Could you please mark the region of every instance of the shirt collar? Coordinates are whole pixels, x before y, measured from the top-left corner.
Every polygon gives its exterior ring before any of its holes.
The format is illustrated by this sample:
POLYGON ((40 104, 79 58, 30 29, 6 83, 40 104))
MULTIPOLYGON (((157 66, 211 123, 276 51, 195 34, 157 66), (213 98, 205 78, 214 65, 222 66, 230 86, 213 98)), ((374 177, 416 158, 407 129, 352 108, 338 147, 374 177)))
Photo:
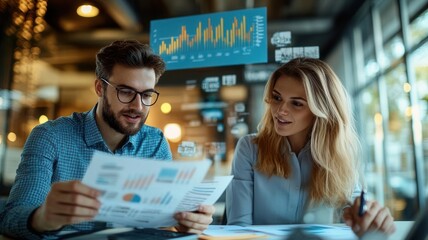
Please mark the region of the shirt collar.
POLYGON ((139 136, 143 131, 144 133, 145 126, 144 124, 141 128, 141 129, 138 133, 131 136, 128 136, 128 138, 126 142, 125 142, 123 146, 125 146, 129 144, 130 144, 130 147, 134 148, 138 143, 139 140, 140 142, 141 136, 139 136))
POLYGON ((122 148, 123 150, 123 148, 127 148, 133 150, 136 145, 136 140, 137 142, 138 136, 137 138, 138 132, 137 134, 130 136, 128 135, 125 139, 121 147, 118 149, 116 151, 122 148))
MULTIPOLYGON (((295 153, 291 150, 291 148, 290 144, 287 138, 285 138, 285 146, 284 153, 288 152, 287 151, 291 153, 295 153)), ((299 153, 299 155, 302 153, 307 151, 310 150, 310 142, 311 142, 309 138, 305 145, 301 150, 299 153)))
POLYGON ((85 117, 84 122, 84 137, 86 142, 88 146, 92 146, 100 143, 104 143, 102 136, 95 119, 95 113, 97 108, 97 104, 89 111, 88 111, 85 117))

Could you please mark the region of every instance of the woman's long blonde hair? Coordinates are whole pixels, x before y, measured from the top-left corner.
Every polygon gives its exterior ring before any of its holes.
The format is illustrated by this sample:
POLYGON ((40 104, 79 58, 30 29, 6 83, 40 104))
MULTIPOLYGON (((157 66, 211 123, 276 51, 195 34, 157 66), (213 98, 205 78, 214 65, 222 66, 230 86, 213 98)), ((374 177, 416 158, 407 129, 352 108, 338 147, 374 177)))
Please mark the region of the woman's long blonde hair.
POLYGON ((330 67, 321 60, 308 58, 297 58, 283 65, 273 72, 265 87, 264 98, 266 105, 266 111, 258 127, 258 134, 254 141, 258 146, 258 158, 255 168, 259 171, 269 176, 275 175, 287 178, 292 174, 289 167, 290 149, 285 150, 287 138, 279 135, 275 132, 274 123, 269 104, 275 84, 279 77, 284 75, 298 79, 302 81, 306 93, 309 108, 316 118, 309 137, 311 152, 314 163, 310 181, 309 192, 311 201, 317 203, 325 203, 332 206, 343 204, 350 198, 358 179, 359 162, 358 157, 360 146, 354 126, 349 98, 345 89, 336 75, 330 67))

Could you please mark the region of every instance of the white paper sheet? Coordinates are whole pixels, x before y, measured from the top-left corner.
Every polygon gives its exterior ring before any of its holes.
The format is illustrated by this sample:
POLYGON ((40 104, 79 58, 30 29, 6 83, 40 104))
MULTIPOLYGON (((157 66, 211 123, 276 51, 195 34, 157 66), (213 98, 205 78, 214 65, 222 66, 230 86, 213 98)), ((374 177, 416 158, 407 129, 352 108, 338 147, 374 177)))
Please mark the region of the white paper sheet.
POLYGON ((233 237, 237 238, 247 236, 253 236, 251 237, 260 236, 267 236, 267 234, 258 232, 247 228, 248 227, 244 227, 235 225, 209 225, 207 229, 203 232, 203 235, 220 238, 226 238, 230 237, 230 239, 233 239, 233 237))
MULTIPOLYGON (((289 224, 285 225, 256 225, 245 227, 249 230, 270 235, 279 236, 301 236, 298 238, 308 239, 312 236, 320 237, 323 239, 327 239, 331 240, 335 239, 339 240, 357 240, 358 238, 353 232, 351 228, 342 224, 340 225, 331 225, 309 224, 289 224)), ((292 239, 297 239, 296 237, 292 239)))
POLYGON ((351 228, 342 224, 334 225, 306 224, 290 224, 286 225, 255 225, 243 227, 244 226, 228 225, 210 225, 207 230, 204 231, 204 235, 220 239, 228 237, 234 238, 233 237, 245 236, 249 234, 254 234, 263 236, 269 236, 269 239, 291 239, 318 239, 357 240, 358 238, 353 232, 351 228))
POLYGON ((178 211, 194 211, 199 204, 213 204, 225 189, 230 181, 220 180, 215 182, 211 182, 211 186, 207 183, 201 183, 211 164, 210 160, 190 161, 164 161, 145 159, 139 159, 127 156, 118 156, 96 151, 87 170, 83 179, 83 183, 102 191, 102 195, 99 199, 101 203, 100 211, 94 220, 111 222, 133 227, 153 227, 172 226, 176 224, 173 214, 178 211), (204 190, 204 198, 192 199, 199 194, 194 188, 204 190), (193 202, 187 206, 183 201, 185 197, 193 202), (214 187, 216 191, 211 188, 206 192, 203 187, 214 187))
POLYGON ((196 209, 200 204, 211 205, 216 202, 230 182, 234 176, 217 176, 213 178, 215 179, 205 180, 192 188, 184 197, 180 203, 177 209, 179 211, 188 211, 188 209, 196 209))

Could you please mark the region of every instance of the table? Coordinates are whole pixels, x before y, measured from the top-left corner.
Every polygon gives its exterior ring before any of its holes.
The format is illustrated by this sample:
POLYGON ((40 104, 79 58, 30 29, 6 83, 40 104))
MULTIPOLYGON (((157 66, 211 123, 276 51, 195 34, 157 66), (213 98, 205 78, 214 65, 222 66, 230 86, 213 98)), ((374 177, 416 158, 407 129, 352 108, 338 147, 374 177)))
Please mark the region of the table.
MULTIPOLYGON (((102 231, 92 234, 79 237, 73 238, 73 240, 107 240, 107 235, 111 235, 110 234, 122 232, 130 230, 130 228, 118 228, 114 229, 110 229, 102 231)), ((397 229, 395 233, 388 238, 388 240, 404 240, 411 227, 413 223, 413 221, 395 221, 395 222, 397 229)), ((11 240, 12 238, 7 237, 3 236, 0 236, 0 240, 11 240)), ((283 238, 274 237, 270 237, 267 239, 281 239, 283 238)), ((262 238, 265 239, 267 238, 262 238)))

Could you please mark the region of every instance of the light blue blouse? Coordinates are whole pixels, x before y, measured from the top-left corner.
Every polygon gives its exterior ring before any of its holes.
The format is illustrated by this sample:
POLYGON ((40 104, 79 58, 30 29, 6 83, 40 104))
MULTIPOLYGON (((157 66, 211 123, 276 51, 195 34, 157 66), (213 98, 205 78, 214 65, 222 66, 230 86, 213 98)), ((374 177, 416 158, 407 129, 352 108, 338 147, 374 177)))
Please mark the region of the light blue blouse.
MULTIPOLYGON (((309 207, 308 187, 313 166, 313 162, 309 142, 297 155, 291 151, 290 161, 291 173, 288 179, 276 176, 269 177, 254 169, 257 159, 258 147, 252 141, 256 135, 253 134, 242 137, 238 142, 236 148, 232 165, 232 174, 234 177, 226 192, 226 204, 227 224, 232 225, 256 225, 279 224, 296 224, 306 222, 304 219, 306 213, 313 212, 316 207, 313 206, 309 207)), ((333 222, 333 209, 330 208, 328 221, 321 220, 321 222, 333 222)), ((325 214, 326 207, 318 206, 318 209, 325 214)), ((313 215, 308 221, 316 221, 313 215)), ((359 188, 356 187, 354 194, 358 194, 359 188)))

